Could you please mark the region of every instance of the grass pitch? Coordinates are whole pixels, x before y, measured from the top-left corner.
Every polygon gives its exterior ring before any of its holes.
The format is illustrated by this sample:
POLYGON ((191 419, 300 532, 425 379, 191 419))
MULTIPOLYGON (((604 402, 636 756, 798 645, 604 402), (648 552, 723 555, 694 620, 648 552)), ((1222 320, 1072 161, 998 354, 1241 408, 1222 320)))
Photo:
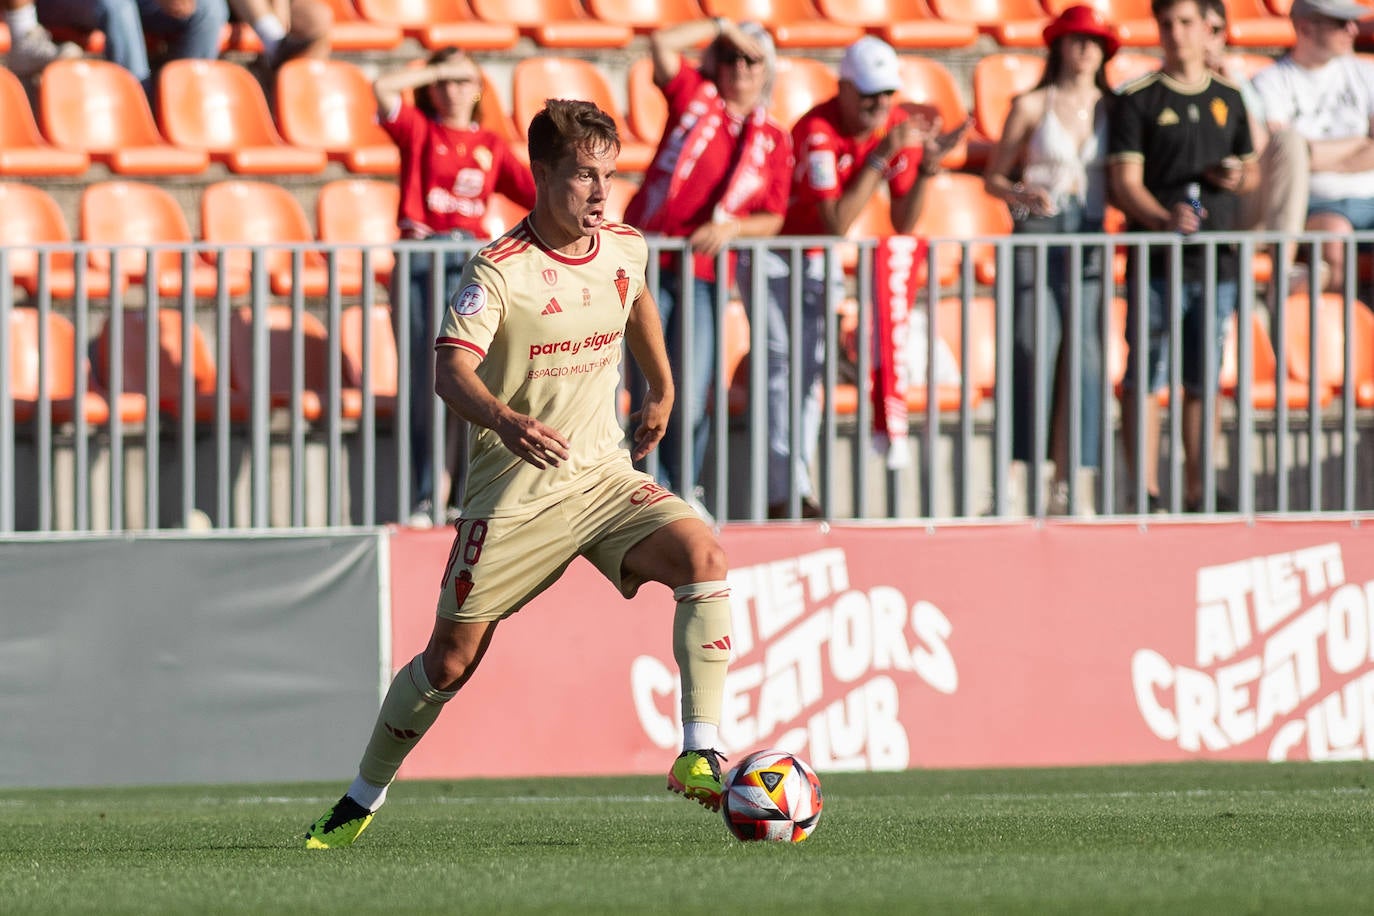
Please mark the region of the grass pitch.
POLYGON ((340 784, 69 790, 0 790, 0 909, 7 914, 50 913, 817 913, 1277 913, 1357 913, 1374 911, 1374 765, 1366 764, 1210 764, 1002 771, 916 771, 894 774, 821 774, 826 805, 817 832, 802 845, 742 844, 729 837, 719 817, 664 791, 661 777, 403 783, 355 847, 323 852, 302 849, 303 830, 340 794, 340 784))

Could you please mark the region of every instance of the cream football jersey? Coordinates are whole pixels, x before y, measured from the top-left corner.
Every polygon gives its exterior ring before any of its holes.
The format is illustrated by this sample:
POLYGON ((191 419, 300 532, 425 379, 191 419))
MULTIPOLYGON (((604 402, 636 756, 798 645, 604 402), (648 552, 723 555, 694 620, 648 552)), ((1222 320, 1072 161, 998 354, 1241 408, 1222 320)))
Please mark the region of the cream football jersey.
POLYGON ((644 288, 648 246, 636 228, 608 221, 593 238, 590 253, 573 258, 546 248, 524 221, 480 251, 467 263, 457 291, 452 294, 435 346, 464 348, 482 358, 476 373, 495 398, 559 431, 570 443, 570 460, 544 470, 517 459, 491 429, 475 428, 470 443, 470 466, 462 508, 465 518, 486 518, 537 510, 586 485, 587 475, 614 462, 630 462, 616 410, 625 329, 630 309, 644 288))

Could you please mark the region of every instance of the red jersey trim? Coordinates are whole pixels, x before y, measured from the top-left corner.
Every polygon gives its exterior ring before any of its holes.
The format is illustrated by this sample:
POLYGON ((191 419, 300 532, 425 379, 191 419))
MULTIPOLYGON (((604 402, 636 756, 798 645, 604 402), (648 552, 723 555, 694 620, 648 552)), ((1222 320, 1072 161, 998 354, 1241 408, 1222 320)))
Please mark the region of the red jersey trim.
POLYGON ((463 349, 473 353, 481 358, 485 359, 487 354, 485 350, 470 342, 456 338, 440 336, 436 340, 435 347, 436 349, 448 347, 463 349))
POLYGON ((520 225, 528 234, 530 241, 544 253, 557 262, 572 266, 585 264, 593 260, 599 252, 599 234, 593 235, 591 247, 586 255, 578 257, 568 256, 549 248, 533 229, 527 219, 520 225))
POLYGON ((526 227, 523 219, 519 224, 484 250, 486 257, 493 262, 499 262, 503 260, 528 249, 532 243, 529 236, 525 233, 526 227))

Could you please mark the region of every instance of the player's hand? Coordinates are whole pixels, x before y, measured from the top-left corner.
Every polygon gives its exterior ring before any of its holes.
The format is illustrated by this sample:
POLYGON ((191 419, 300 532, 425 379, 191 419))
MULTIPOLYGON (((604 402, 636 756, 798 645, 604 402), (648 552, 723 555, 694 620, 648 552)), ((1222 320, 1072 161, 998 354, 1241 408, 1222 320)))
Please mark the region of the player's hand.
POLYGON ((569 442, 555 430, 532 417, 516 414, 498 426, 496 430, 504 445, 518 458, 540 469, 555 467, 570 457, 569 442))
POLYGON ((645 397, 641 409, 632 413, 629 419, 634 430, 633 437, 632 457, 634 461, 642 460, 654 449, 664 436, 671 413, 673 399, 671 395, 663 395, 650 392, 645 397))

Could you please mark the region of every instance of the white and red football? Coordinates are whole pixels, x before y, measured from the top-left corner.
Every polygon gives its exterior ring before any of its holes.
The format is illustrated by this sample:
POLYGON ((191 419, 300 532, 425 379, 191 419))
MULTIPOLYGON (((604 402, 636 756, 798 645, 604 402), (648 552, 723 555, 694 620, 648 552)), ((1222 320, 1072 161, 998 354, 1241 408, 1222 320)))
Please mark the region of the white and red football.
POLYGON ((799 842, 807 838, 816 827, 822 810, 822 796, 819 779, 809 765, 794 754, 772 749, 751 753, 726 774, 723 780, 721 811, 727 827, 735 837, 743 841, 765 840, 799 842))

